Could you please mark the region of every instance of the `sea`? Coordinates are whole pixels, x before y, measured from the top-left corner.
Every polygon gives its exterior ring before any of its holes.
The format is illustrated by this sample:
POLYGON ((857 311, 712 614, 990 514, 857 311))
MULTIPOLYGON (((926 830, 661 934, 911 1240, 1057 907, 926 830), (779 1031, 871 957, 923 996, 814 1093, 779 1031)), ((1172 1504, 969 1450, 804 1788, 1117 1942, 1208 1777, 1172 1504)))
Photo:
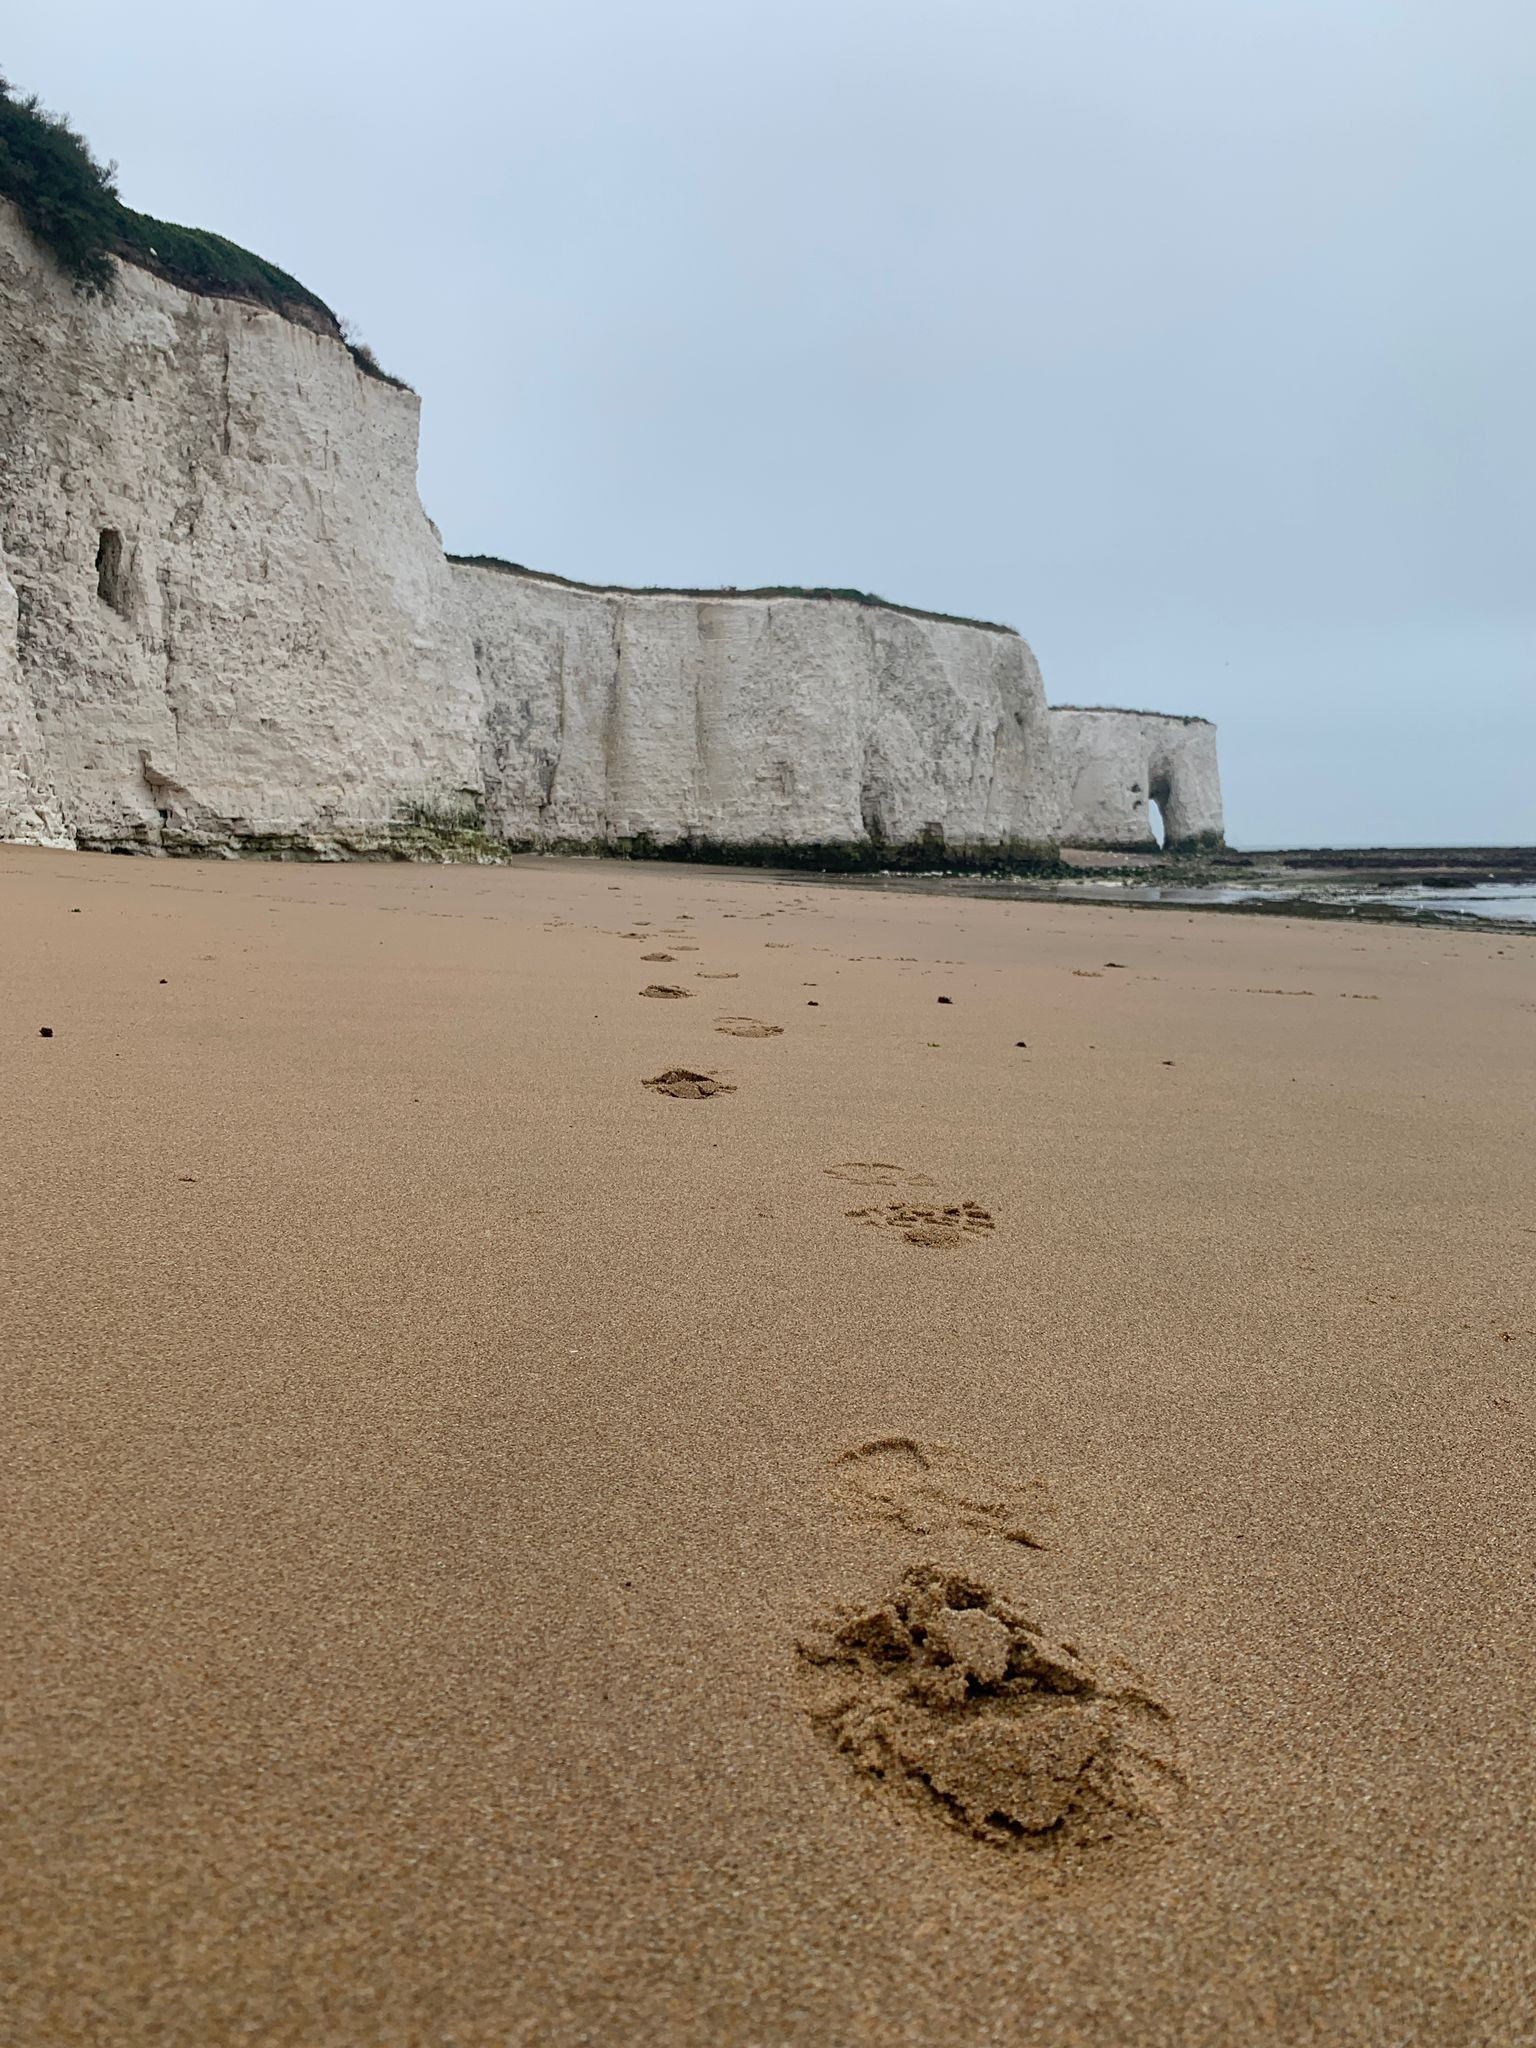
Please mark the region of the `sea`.
POLYGON ((1219 909, 1281 914, 1291 907, 1296 914, 1373 922, 1536 930, 1536 881, 1469 883, 1448 888, 1402 883, 1369 886, 1339 880, 1255 879, 1241 882, 1165 883, 1097 876, 1066 880, 988 877, 950 873, 850 875, 776 871, 773 878, 969 898, 1090 903, 1156 908, 1219 909))

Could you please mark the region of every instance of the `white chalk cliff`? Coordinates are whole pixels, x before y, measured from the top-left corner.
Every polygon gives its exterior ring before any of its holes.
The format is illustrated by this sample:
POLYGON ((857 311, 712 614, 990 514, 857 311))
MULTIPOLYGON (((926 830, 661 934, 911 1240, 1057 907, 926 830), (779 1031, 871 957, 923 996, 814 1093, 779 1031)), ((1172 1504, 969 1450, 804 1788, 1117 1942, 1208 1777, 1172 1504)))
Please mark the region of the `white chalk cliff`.
POLYGON ((786 596, 659 594, 584 589, 513 570, 454 564, 487 709, 487 818, 498 835, 537 842, 623 838, 798 846, 934 840, 981 847, 1038 837, 1053 800, 1044 697, 1035 661, 1018 635, 855 602, 786 596))
POLYGON ((1155 842, 1149 820, 1149 804, 1155 803, 1162 813, 1167 844, 1175 846, 1219 839, 1222 828, 1222 803, 1214 724, 1198 717, 1094 707, 1053 707, 1050 712, 1059 838, 1083 846, 1142 847, 1155 842))
POLYGON ((456 820, 486 852, 498 844, 939 851, 966 855, 1063 843, 1150 847, 1149 798, 1161 805, 1171 842, 1219 838, 1222 817, 1212 726, 1136 712, 1049 710, 1031 651, 1016 633, 855 600, 727 593, 645 593, 591 588, 511 568, 449 561, 416 496, 417 397, 361 371, 340 341, 246 302, 191 294, 128 264, 110 298, 81 297, 0 199, 0 837, 101 848, 429 852, 456 820))

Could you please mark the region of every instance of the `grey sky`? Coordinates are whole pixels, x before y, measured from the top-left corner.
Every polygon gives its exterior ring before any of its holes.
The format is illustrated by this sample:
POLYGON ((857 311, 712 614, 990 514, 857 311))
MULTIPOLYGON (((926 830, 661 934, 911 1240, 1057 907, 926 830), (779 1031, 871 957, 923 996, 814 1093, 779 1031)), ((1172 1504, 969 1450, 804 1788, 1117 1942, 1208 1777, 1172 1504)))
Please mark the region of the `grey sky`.
POLYGON ((1051 699, 1199 711, 1220 721, 1230 833, 1239 844, 1536 840, 1536 281, 1536 11, 1527 0, 597 0, 432 5, 80 0, 9 23, 0 57, 15 82, 73 117, 143 211, 221 232, 284 265, 338 309, 423 396, 421 491, 448 544, 602 581, 840 583, 1019 625, 1039 653, 1051 699))

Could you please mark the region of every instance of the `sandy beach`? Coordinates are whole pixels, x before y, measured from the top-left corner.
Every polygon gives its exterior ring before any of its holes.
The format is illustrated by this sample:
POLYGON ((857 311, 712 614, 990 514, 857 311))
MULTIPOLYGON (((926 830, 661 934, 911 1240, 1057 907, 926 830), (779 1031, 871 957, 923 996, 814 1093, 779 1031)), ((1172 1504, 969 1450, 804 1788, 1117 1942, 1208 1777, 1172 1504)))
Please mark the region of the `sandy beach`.
POLYGON ((18 2048, 373 2048, 548 2044, 1040 2044, 1040 2048, 1518 2044, 1536 2040, 1535 1425, 1536 1421, 1536 944, 1514 935, 900 896, 700 869, 542 860, 499 869, 154 862, 0 847, 5 1603, 0 2038, 18 2048), (725 1084, 677 1097, 641 1084, 676 1069, 725 1084))

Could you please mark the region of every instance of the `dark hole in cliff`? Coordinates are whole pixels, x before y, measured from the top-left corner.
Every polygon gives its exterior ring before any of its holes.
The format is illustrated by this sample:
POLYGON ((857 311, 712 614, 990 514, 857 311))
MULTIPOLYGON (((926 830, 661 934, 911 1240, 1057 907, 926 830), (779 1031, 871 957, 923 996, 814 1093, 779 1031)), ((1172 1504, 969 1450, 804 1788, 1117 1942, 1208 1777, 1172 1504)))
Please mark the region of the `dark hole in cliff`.
POLYGON ((123 536, 119 530, 107 528, 101 530, 96 558, 98 596, 121 614, 126 615, 128 608, 127 578, 125 573, 123 536))

